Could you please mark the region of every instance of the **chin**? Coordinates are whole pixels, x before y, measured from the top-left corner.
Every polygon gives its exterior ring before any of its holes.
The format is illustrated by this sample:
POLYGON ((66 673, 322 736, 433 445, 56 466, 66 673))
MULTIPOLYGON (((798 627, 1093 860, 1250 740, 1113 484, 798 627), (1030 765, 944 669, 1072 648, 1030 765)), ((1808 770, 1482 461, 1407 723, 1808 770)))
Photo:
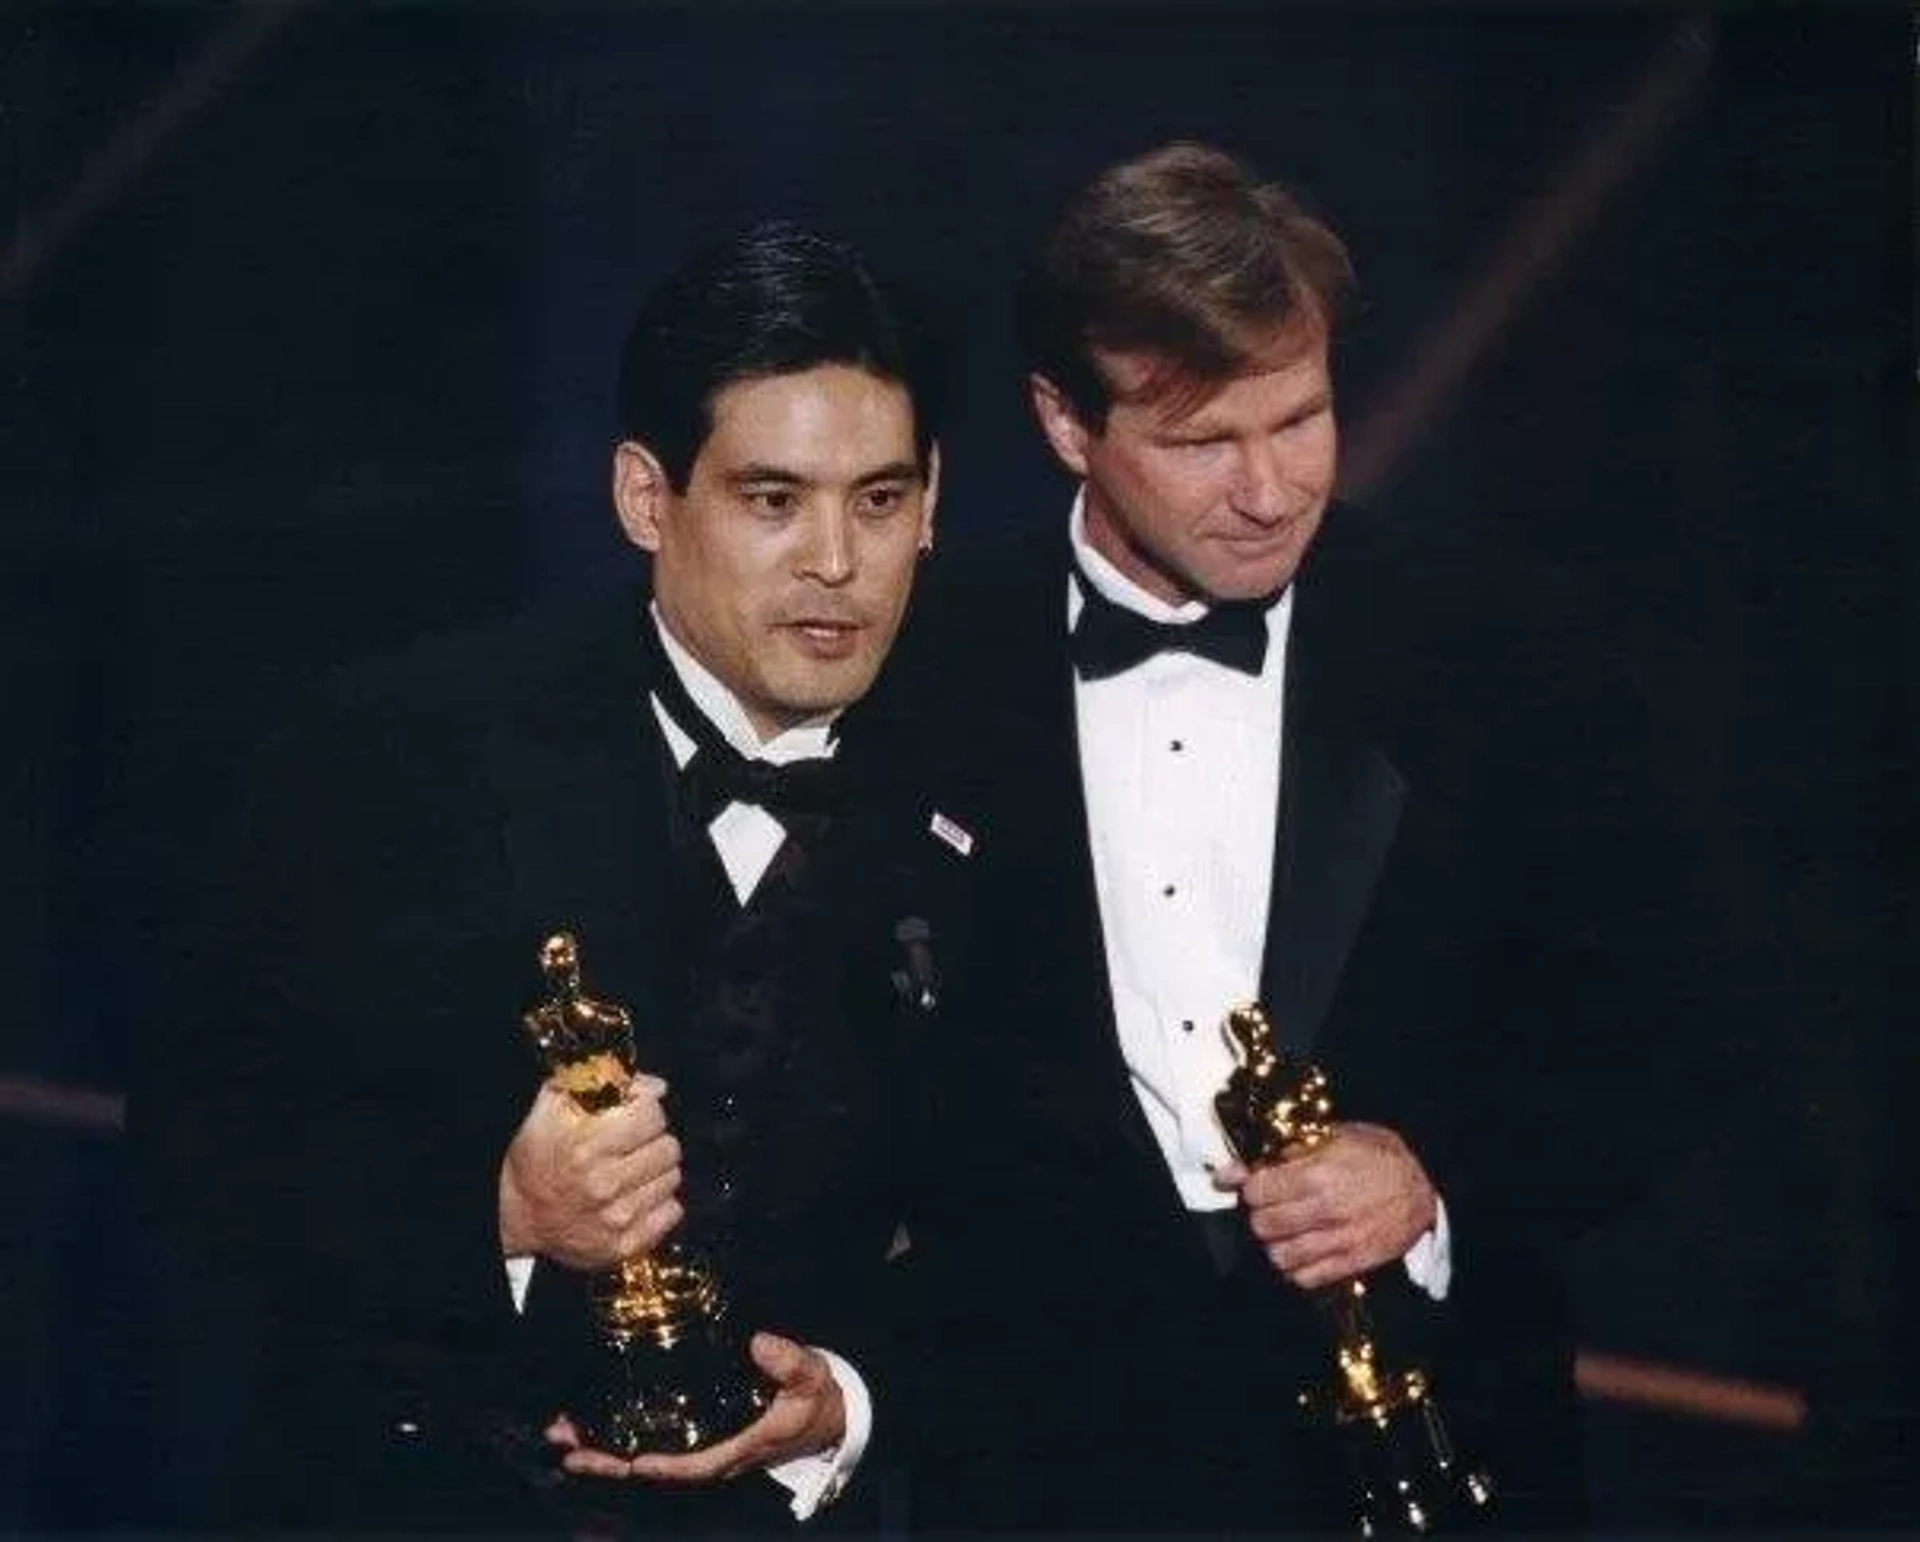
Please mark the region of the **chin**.
POLYGON ((843 709, 864 695, 873 682, 873 671, 848 671, 831 678, 816 678, 803 682, 791 682, 782 695, 783 707, 797 718, 814 718, 843 709))
POLYGON ((1284 564, 1268 565, 1257 571, 1238 567, 1231 572, 1214 575, 1205 587, 1203 596, 1212 602, 1235 602, 1261 600, 1274 596, 1290 582, 1298 566, 1298 562, 1290 561, 1284 564))
POLYGON ((1221 570, 1209 576, 1215 580, 1208 592, 1218 599, 1231 601, 1260 599, 1275 595, 1291 583, 1311 542, 1310 538, 1289 544, 1281 551, 1264 554, 1260 559, 1223 565, 1221 570))

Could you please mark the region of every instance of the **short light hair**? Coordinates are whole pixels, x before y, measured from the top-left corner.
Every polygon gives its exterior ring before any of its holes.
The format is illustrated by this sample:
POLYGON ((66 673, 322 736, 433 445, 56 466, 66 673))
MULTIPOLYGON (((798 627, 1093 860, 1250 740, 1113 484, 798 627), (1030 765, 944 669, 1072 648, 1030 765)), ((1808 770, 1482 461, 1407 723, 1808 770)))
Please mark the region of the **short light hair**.
POLYGON ((1165 146, 1104 170, 1066 205, 1022 275, 1016 297, 1016 327, 1028 368, 1057 386, 1086 425, 1100 431, 1115 397, 1114 384, 1099 369, 1095 351, 1143 353, 1162 362, 1139 390, 1149 398, 1206 389, 1259 367, 1316 332, 1330 335, 1353 288, 1353 270, 1344 243, 1281 184, 1263 180, 1241 160, 1209 146, 1182 142, 1165 146))

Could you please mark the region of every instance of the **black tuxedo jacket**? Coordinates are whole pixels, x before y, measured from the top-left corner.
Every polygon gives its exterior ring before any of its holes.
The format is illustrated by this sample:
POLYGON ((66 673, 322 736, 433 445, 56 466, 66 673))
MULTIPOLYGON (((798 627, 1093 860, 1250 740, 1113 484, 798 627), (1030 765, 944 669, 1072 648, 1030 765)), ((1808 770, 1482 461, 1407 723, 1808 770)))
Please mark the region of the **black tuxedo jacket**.
MULTIPOLYGON (((1563 1525, 1576 1509, 1571 1354, 1558 1249, 1673 1150, 1706 1053, 1685 1034, 1699 893, 1641 780, 1643 727, 1565 616, 1515 628, 1516 594, 1405 566, 1362 513, 1334 508, 1298 576, 1289 653, 1279 818, 1261 993, 1283 1039, 1328 1069, 1340 1117, 1394 1127, 1428 1168, 1450 1211, 1455 1278, 1444 1307, 1424 1302, 1389 1268, 1378 1279, 1390 1361, 1432 1361, 1458 1437, 1484 1453, 1517 1521, 1563 1525)), ((912 1261, 939 1385, 925 1389, 916 1497, 931 1524, 1053 1530, 1346 1527, 1345 1483, 1335 1456, 1295 1418, 1295 1392, 1328 1376, 1325 1336, 1302 1299, 1249 1251, 1223 1280, 1179 1199, 1131 1088, 1115 1035, 1079 768, 1066 633, 1066 541, 984 553, 919 596, 909 641, 888 682, 948 734, 991 838, 980 851, 973 958, 922 1065, 928 1099, 912 1261)))
MULTIPOLYGON (((486 1446, 543 1485, 552 1478, 535 1431, 562 1394, 542 1373, 563 1361, 583 1322, 566 1271, 540 1264, 524 1319, 512 1309, 496 1229, 498 1166, 542 1076, 520 1016, 543 992, 535 960, 542 938, 564 927, 580 939, 585 989, 633 1010, 640 1063, 673 1079, 682 1055, 685 964, 673 902, 671 768, 648 703, 645 595, 627 593, 485 636, 424 647, 398 664, 348 678, 268 749, 253 779, 236 875, 142 1119, 170 1202, 261 1290, 275 1327, 254 1421, 276 1521, 510 1527, 544 1513, 513 1508, 525 1491, 465 1457, 486 1446)), ((889 1085, 898 1034, 913 1031, 889 977, 902 961, 895 923, 914 914, 947 942, 956 853, 927 832, 932 792, 893 726, 854 712, 843 722, 841 758, 852 792, 828 878, 845 954, 847 1042, 797 1044, 748 1168, 731 1286, 741 1322, 846 1353, 875 1389, 882 1437, 889 1425, 883 1267, 902 1212, 889 1085)), ((783 1515, 785 1494, 762 1478, 730 1487, 746 1524, 783 1515)))

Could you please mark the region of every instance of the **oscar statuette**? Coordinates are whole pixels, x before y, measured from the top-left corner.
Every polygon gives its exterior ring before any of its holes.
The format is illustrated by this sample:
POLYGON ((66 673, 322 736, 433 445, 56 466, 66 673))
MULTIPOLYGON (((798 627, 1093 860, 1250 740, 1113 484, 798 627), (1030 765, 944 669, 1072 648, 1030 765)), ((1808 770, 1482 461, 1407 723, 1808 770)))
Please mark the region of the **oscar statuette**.
MULTIPOLYGON (((587 1292, 600 1349, 592 1382, 568 1411, 590 1444, 618 1456, 693 1450, 732 1434, 769 1406, 770 1394, 730 1317, 728 1298, 709 1260, 692 1242, 672 1238, 591 1277, 587 1292)), ((589 997, 582 990, 579 947, 564 931, 546 938, 538 956, 549 994, 522 1018, 552 1083, 588 1116, 618 1104, 636 1072, 632 1018, 626 1007, 589 997)))
MULTIPOLYGON (((1333 1337, 1336 1373, 1329 1388, 1301 1393, 1301 1404, 1336 1427, 1347 1449, 1355 1480, 1357 1530, 1365 1538, 1470 1531, 1493 1514, 1491 1478, 1456 1454, 1423 1369, 1390 1370, 1380 1359, 1364 1277, 1312 1293, 1333 1337)), ((1333 1106, 1326 1076, 1318 1066, 1288 1057, 1277 1046, 1265 1011, 1256 1005, 1233 1009, 1225 1028, 1239 1064, 1215 1099, 1215 1111, 1233 1153, 1249 1168, 1305 1155, 1328 1140, 1334 1132, 1333 1106)))

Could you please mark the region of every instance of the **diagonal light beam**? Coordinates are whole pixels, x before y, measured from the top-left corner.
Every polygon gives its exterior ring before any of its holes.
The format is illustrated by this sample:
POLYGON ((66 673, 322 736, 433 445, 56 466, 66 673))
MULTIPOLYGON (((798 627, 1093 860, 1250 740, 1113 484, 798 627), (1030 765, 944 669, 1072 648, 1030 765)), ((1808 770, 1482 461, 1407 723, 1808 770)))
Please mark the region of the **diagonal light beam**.
POLYGON ((1576 1383, 1584 1399, 1591 1402, 1620 1402, 1683 1416, 1783 1433, 1798 1433, 1806 1424, 1807 1410, 1805 1395, 1794 1389, 1677 1366, 1582 1349, 1576 1359, 1576 1383))
POLYGON ((73 1130, 81 1133, 116 1136, 124 1132, 125 1100, 123 1093, 58 1082, 31 1075, 0 1075, 0 1123, 14 1119, 73 1130))
POLYGON ((1709 73, 1715 33, 1709 16, 1694 12, 1678 22, 1620 102, 1605 111, 1542 194, 1515 214, 1484 265, 1414 346, 1404 369, 1352 431, 1342 476, 1345 493, 1359 498, 1376 489, 1431 425, 1551 269, 1679 119, 1709 73))
POLYGON ((190 121, 240 75, 262 46, 302 10, 308 0, 280 0, 276 3, 251 4, 229 17, 147 105, 127 120, 85 164, 72 183, 46 206, 19 219, 10 242, 0 254, 0 300, 18 299, 41 270, 91 221, 111 207, 190 121))

